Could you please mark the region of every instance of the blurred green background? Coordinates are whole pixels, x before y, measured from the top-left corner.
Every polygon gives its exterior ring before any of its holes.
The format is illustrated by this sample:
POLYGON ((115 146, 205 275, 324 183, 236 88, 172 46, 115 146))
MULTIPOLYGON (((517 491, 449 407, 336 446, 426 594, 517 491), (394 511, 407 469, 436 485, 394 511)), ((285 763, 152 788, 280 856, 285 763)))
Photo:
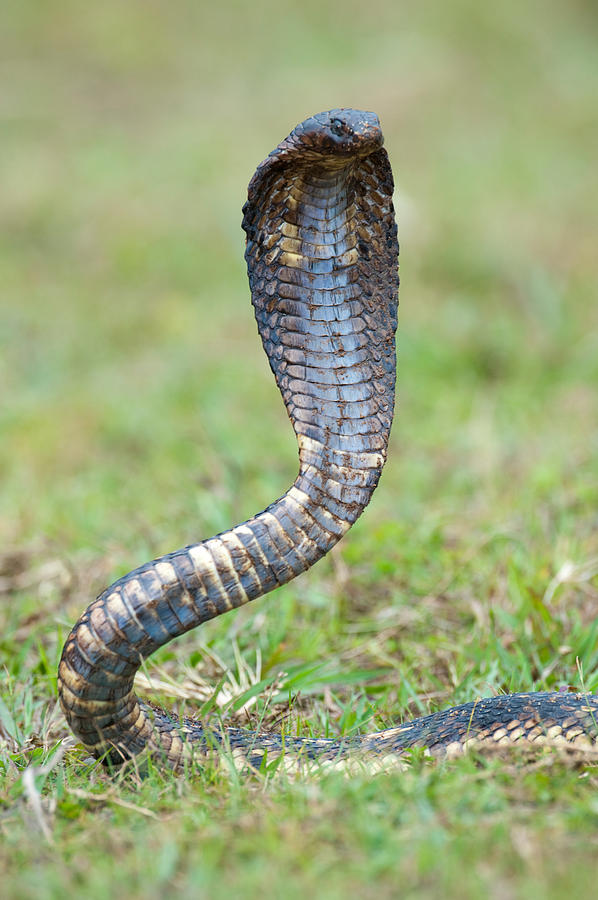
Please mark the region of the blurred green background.
POLYGON ((114 797, 100 773, 82 772, 81 754, 72 749, 43 794, 61 851, 44 857, 19 825, 24 794, 13 764, 22 768, 67 731, 60 717, 48 725, 61 640, 87 603, 112 578, 161 553, 214 534, 262 508, 288 486, 296 472, 296 445, 255 330, 243 258, 240 218, 248 181, 258 163, 302 118, 332 106, 354 106, 377 111, 393 165, 401 247, 398 405, 390 457, 374 501, 332 557, 271 597, 209 626, 159 653, 161 669, 179 678, 183 666, 202 666, 199 641, 205 642, 234 668, 231 640, 273 680, 282 667, 302 694, 300 733, 336 733, 403 717, 501 690, 580 685, 579 659, 586 687, 598 689, 598 6, 592 0, 196 3, 173 0, 3 3, 0 28, 0 663, 6 673, 0 719, 13 747, 2 797, 15 897, 67 889, 108 897, 109 858, 120 858, 127 897, 207 885, 208 897, 240 889, 303 896, 392 896, 398 874, 419 896, 579 896, 595 887, 584 852, 595 846, 596 806, 573 771, 554 782, 499 775, 486 790, 474 767, 381 784, 335 782, 316 794, 273 793, 258 812, 250 789, 148 782, 140 801, 167 818, 130 831, 135 815, 107 802, 103 812, 74 792, 90 781, 114 797), (98 856, 89 870, 71 818, 98 856), (313 822, 345 823, 333 837, 313 822), (202 858, 191 848, 199 827, 204 838, 202 858), (295 895, 283 879, 287 865, 296 874, 295 895))
POLYGON ((318 110, 341 104, 374 109, 380 115, 396 177, 401 248, 399 407, 388 471, 364 528, 381 516, 402 516, 407 505, 425 503, 461 521, 466 506, 488 504, 505 516, 504 487, 525 493, 531 481, 547 479, 550 489, 583 475, 595 483, 598 356, 596 285, 597 105, 596 5, 589 3, 244 3, 109 2, 99 5, 21 2, 5 8, 2 32, 1 254, 2 540, 15 543, 45 535, 64 547, 136 544, 140 525, 164 549, 198 538, 269 501, 293 477, 296 448, 255 334, 244 271, 240 209, 254 166, 299 120, 318 110), (202 488, 205 484, 222 501, 215 510, 202 488))

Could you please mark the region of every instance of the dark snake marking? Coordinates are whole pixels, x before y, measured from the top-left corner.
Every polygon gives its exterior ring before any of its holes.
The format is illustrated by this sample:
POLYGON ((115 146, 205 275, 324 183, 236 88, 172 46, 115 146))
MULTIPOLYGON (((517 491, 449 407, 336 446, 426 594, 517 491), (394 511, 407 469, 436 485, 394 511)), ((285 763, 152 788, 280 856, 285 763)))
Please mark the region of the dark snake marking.
POLYGON ((384 466, 394 406, 396 320, 398 297, 398 242, 392 201, 393 177, 376 114, 338 108, 312 117, 296 127, 260 164, 249 185, 243 220, 249 281, 259 333, 298 440, 300 471, 292 487, 267 509, 229 531, 147 563, 111 584, 86 610, 67 638, 59 667, 58 686, 61 705, 72 731, 91 753, 117 763, 146 751, 177 769, 191 753, 205 754, 225 743, 244 764, 258 765, 264 754, 333 760, 356 752, 385 757, 417 744, 441 751, 477 740, 495 743, 558 740, 585 747, 595 745, 598 697, 579 694, 539 693, 498 696, 430 715, 386 731, 345 741, 303 740, 231 729, 225 732, 189 719, 178 721, 138 700, 133 689, 134 676, 142 661, 170 640, 293 579, 327 553, 353 524, 370 500, 384 466))

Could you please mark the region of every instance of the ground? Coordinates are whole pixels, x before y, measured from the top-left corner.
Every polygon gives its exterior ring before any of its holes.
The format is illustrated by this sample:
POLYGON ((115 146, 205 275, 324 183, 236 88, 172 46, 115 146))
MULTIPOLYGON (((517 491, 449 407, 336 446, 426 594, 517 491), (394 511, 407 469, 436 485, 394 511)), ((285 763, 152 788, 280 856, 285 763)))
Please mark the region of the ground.
POLYGON ((56 705, 56 665, 67 630, 102 586, 145 560, 228 527, 280 496, 296 474, 296 446, 255 332, 244 269, 240 209, 253 168, 300 119, 322 109, 346 104, 379 112, 395 174, 401 250, 398 405, 388 464, 369 509, 333 554, 296 582, 164 649, 148 663, 142 679, 155 702, 221 716, 224 722, 326 737, 389 726, 406 718, 499 691, 598 686, 598 305, 596 301, 597 14, 591 3, 357 2, 167 3, 39 4, 25 0, 5 10, 2 34, 0 269, 0 630, 0 853, 4 896, 251 897, 578 897, 595 890, 598 814, 596 766, 556 756, 473 758, 437 763, 416 752, 402 771, 387 775, 324 773, 304 778, 265 772, 250 779, 209 766, 180 779, 164 773, 110 777, 71 739, 56 705))

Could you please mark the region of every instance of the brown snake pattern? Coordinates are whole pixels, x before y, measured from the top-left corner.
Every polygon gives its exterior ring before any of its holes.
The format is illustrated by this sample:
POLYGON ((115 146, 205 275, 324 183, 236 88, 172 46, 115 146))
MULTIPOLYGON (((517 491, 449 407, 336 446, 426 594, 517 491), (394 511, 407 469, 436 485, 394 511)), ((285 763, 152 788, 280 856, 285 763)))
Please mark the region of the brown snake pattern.
POLYGON ((586 747, 595 744, 598 697, 579 694, 540 693, 508 695, 477 701, 378 733, 343 741, 295 739, 234 729, 223 730, 189 719, 178 721, 140 701, 133 690, 134 675, 144 659, 165 643, 206 621, 283 585, 318 561, 344 535, 369 502, 384 466, 394 405, 398 241, 392 200, 393 177, 376 114, 339 108, 314 116, 297 126, 260 165, 250 183, 242 223, 247 236, 246 257, 253 305, 262 342, 297 436, 300 472, 290 489, 264 511, 228 531, 145 564, 112 584, 85 611, 68 637, 61 657, 58 679, 60 702, 71 729, 89 751, 116 764, 145 752, 178 769, 190 755, 204 755, 225 744, 250 767, 282 751, 296 758, 334 759, 357 752, 385 757, 412 745, 425 745, 435 751, 486 740, 494 743, 556 740, 586 747))

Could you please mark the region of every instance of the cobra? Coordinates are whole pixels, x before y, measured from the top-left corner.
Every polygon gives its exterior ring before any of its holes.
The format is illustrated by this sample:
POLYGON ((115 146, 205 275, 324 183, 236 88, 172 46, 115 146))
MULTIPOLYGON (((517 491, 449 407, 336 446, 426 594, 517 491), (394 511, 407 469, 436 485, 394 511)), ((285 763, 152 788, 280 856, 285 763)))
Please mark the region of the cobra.
POLYGON ((342 741, 299 739, 212 726, 190 719, 179 720, 140 701, 134 691, 134 675, 144 660, 173 638, 286 583, 308 569, 338 542, 366 507, 378 483, 386 457, 394 406, 396 317, 398 298, 398 241, 393 206, 393 178, 378 118, 373 112, 337 109, 311 116, 293 130, 258 167, 249 185, 243 221, 249 282, 259 333, 299 443, 299 472, 290 490, 260 513, 224 533, 148 562, 113 583, 89 606, 68 636, 59 666, 58 685, 61 707, 74 734, 93 755, 117 764, 146 752, 176 770, 191 756, 202 756, 227 745, 249 767, 283 752, 292 758, 333 760, 355 754, 388 758, 416 744, 436 752, 481 741, 493 744, 555 740, 585 747, 596 745, 597 696, 541 692, 495 696, 421 718, 386 731, 342 741))

